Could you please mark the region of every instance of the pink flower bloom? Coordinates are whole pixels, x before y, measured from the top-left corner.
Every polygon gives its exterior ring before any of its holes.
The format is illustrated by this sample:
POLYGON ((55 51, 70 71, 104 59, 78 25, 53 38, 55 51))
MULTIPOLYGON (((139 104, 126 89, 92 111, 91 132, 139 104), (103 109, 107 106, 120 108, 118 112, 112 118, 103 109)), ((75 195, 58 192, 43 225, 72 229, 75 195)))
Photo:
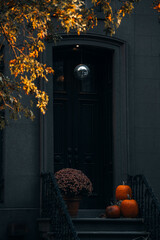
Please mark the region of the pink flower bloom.
POLYGON ((80 195, 83 196, 87 195, 87 196, 91 194, 93 189, 92 184, 88 177, 80 170, 69 168, 64 168, 66 169, 62 169, 55 173, 55 177, 57 181, 59 187, 63 195, 76 196, 80 195))

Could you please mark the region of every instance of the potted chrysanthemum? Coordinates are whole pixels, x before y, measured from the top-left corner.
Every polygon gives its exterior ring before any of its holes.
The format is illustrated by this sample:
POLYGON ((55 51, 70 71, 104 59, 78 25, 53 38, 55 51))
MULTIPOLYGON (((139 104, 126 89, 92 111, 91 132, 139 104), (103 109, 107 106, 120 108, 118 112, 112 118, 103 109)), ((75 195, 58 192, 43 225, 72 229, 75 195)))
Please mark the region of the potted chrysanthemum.
POLYGON ((80 199, 84 196, 88 196, 91 195, 93 188, 92 189, 92 184, 89 178, 80 170, 75 169, 71 168, 64 168, 55 173, 55 177, 57 181, 59 188, 65 201, 68 208, 68 210, 71 216, 74 217, 76 216, 78 211, 80 199), (73 207, 72 203, 75 203, 73 204, 77 206, 75 207, 73 207))

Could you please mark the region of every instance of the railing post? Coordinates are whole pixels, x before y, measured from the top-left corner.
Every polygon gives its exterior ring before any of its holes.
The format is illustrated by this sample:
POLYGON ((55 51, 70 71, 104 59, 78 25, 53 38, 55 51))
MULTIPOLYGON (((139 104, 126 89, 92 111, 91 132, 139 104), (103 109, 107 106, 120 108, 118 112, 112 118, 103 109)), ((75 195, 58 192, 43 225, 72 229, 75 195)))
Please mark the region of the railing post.
POLYGON ((50 219, 51 227, 51 232, 53 233, 48 234, 48 239, 61 240, 79 240, 71 219, 66 208, 65 204, 63 200, 59 189, 56 181, 53 174, 51 173, 46 173, 42 175, 42 217, 45 217, 50 219))
POLYGON ((133 192, 134 197, 138 203, 140 212, 140 216, 144 218, 144 221, 147 228, 151 234, 151 239, 156 240, 160 240, 160 204, 153 192, 147 181, 143 175, 138 175, 134 176, 128 176, 128 183, 131 187, 133 192))

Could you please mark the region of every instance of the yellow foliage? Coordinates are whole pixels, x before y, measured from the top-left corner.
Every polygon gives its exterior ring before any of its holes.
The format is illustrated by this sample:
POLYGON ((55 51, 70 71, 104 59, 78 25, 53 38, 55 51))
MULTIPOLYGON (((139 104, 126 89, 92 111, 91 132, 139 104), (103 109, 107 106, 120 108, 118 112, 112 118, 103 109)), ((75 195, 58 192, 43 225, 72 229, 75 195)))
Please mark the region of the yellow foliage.
POLYGON ((159 12, 160 12, 160 3, 157 3, 156 7, 155 5, 154 8, 155 9, 159 12))
MULTIPOLYGON (((34 94, 37 101, 37 106, 43 114, 45 113, 49 99, 46 93, 39 88, 37 84, 40 78, 48 82, 48 74, 53 74, 54 70, 50 67, 40 62, 40 56, 45 49, 45 40, 55 27, 49 27, 58 21, 63 29, 68 33, 72 30, 77 32, 78 35, 97 25, 97 18, 93 8, 101 4, 101 7, 105 16, 105 27, 107 32, 111 34, 115 33, 115 29, 118 28, 124 16, 131 13, 134 7, 134 3, 139 1, 137 0, 132 0, 120 1, 120 5, 119 9, 113 11, 113 7, 112 5, 114 1, 108 0, 92 0, 93 6, 92 10, 85 7, 85 1, 81 0, 36 0, 32 1, 16 0, 1 0, 0 5, 1 9, 0 20, 0 30, 1 38, 9 47, 12 52, 10 61, 9 62, 9 68, 14 80, 12 83, 3 76, 3 89, 0 84, 0 97, 3 98, 3 103, 0 107, 0 109, 5 109, 4 105, 13 110, 14 113, 22 111, 28 116, 29 115, 33 120, 33 113, 28 110, 23 108, 18 98, 12 96, 12 90, 18 91, 22 88, 27 95, 34 94)), ((154 6, 154 7, 160 13, 160 2, 158 0, 154 6)))

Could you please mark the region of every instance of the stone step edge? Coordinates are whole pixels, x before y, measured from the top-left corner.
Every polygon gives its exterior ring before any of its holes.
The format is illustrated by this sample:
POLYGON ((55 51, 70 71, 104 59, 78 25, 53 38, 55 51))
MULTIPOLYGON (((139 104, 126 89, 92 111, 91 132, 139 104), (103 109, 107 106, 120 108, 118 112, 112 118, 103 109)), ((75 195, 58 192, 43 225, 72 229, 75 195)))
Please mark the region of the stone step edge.
POLYGON ((92 234, 97 235, 137 235, 142 236, 146 235, 144 236, 148 235, 148 236, 150 235, 149 232, 143 231, 77 231, 77 234, 80 235, 94 235, 92 234))
MULTIPOLYGON (((131 236, 142 237, 146 236, 149 237, 150 235, 150 233, 148 232, 143 232, 131 231, 125 232, 127 231, 118 232, 110 231, 102 232, 104 231, 98 232, 92 232, 94 231, 88 232, 89 231, 79 232, 80 231, 76 232, 77 237, 78 236, 83 236, 81 237, 88 235, 93 236, 91 235, 102 236, 102 235, 105 236, 103 235, 108 236, 131 236)), ((55 235, 54 232, 47 232, 47 234, 46 232, 47 236, 53 236, 55 235)))
MULTIPOLYGON (((97 221, 107 221, 111 222, 109 221, 113 222, 111 221, 116 222, 134 222, 132 223, 136 222, 140 222, 144 223, 144 219, 142 218, 101 218, 97 217, 93 218, 83 217, 84 218, 78 217, 74 217, 76 218, 72 218, 72 221, 94 221, 92 222, 97 221)), ((42 218, 37 218, 37 221, 47 221, 51 220, 51 218, 41 217, 42 218)))
POLYGON ((130 222, 132 223, 139 222, 137 223, 141 222, 144 223, 144 219, 142 218, 97 218, 99 217, 93 218, 84 218, 86 217, 82 218, 77 217, 73 218, 72 219, 73 222, 78 221, 84 222, 87 221, 95 222, 94 221, 104 222, 102 221, 107 222, 128 222, 126 223, 130 222))

